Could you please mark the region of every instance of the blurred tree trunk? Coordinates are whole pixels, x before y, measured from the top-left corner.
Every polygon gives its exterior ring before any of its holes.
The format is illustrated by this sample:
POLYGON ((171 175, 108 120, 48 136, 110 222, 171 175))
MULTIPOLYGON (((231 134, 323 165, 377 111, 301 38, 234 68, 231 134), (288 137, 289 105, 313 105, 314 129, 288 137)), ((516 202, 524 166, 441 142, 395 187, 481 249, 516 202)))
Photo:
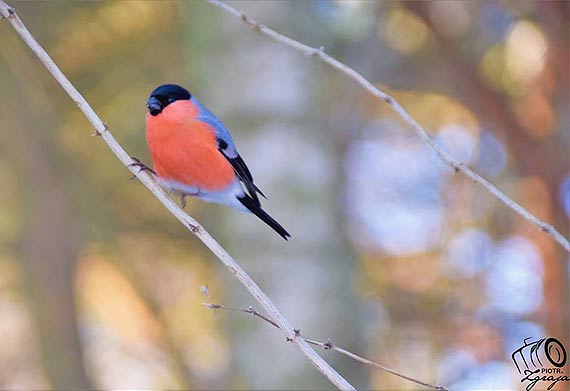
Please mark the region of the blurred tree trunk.
MULTIPOLYGON (((91 387, 83 366, 81 347, 77 326, 73 279, 74 269, 79 247, 75 237, 76 230, 70 216, 67 197, 49 157, 49 150, 52 145, 49 140, 43 140, 37 125, 25 119, 26 123, 12 127, 13 133, 19 136, 14 140, 13 151, 18 170, 26 181, 22 183, 23 198, 27 200, 26 222, 21 239, 21 251, 26 281, 41 352, 42 365, 53 389, 86 389, 91 387)), ((20 109, 19 118, 28 118, 32 108, 20 109)))
POLYGON ((17 190, 21 196, 24 222, 18 248, 33 319, 42 361, 41 365, 53 389, 85 389, 92 388, 85 371, 77 323, 74 288, 74 268, 80 246, 77 240, 77 228, 70 214, 70 197, 66 193, 62 177, 58 173, 56 156, 61 156, 54 133, 54 125, 60 121, 50 105, 55 101, 33 59, 26 54, 24 45, 14 36, 8 36, 3 42, 9 54, 3 56, 9 73, 14 77, 1 85, 11 97, 2 108, 4 125, 7 132, 0 133, 2 150, 14 164, 15 170, 21 179, 17 190))

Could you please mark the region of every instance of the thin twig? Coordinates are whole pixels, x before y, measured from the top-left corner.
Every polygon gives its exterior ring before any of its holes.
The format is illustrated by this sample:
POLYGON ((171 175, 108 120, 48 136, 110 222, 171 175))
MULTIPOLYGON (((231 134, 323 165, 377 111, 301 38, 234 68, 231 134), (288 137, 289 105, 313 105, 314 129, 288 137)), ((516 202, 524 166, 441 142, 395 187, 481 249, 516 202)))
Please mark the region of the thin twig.
POLYGON ((146 172, 139 172, 139 168, 129 165, 136 163, 118 143, 112 135, 108 128, 83 97, 56 65, 47 53, 38 43, 24 25, 12 8, 7 5, 4 1, 0 0, 0 14, 8 20, 16 31, 67 93, 77 105, 94 128, 96 134, 100 136, 115 155, 154 195, 177 219, 201 240, 212 252, 235 276, 261 305, 271 318, 294 344, 321 373, 325 376, 338 388, 344 390, 356 390, 353 386, 340 375, 301 338, 297 336, 291 324, 280 312, 269 298, 254 281, 212 236, 195 220, 183 211, 159 186, 146 172))
POLYGON ((388 104, 406 123, 412 127, 417 134, 434 153, 442 161, 456 172, 460 172, 482 187, 507 206, 540 229, 553 237, 566 251, 570 252, 570 242, 551 225, 533 215, 487 180, 451 156, 433 141, 429 135, 401 105, 391 96, 378 88, 355 70, 326 53, 323 47, 313 48, 277 32, 265 25, 260 24, 250 17, 227 4, 219 0, 204 0, 230 14, 255 31, 296 50, 308 56, 317 57, 323 62, 354 80, 373 95, 388 104))
MULTIPOLYGON (((362 357, 340 347, 334 345, 330 339, 325 342, 315 340, 303 337, 306 342, 315 346, 318 346, 326 350, 332 350, 351 358, 359 362, 373 367, 389 373, 414 383, 437 390, 449 390, 445 387, 438 384, 433 384, 419 380, 377 363, 362 357)), ((202 305, 213 310, 221 309, 226 310, 246 313, 259 318, 279 329, 280 329, 279 325, 257 311, 251 306, 246 309, 242 309, 218 304, 204 303, 202 305)), ((302 335, 298 329, 294 331, 300 336, 302 335)))

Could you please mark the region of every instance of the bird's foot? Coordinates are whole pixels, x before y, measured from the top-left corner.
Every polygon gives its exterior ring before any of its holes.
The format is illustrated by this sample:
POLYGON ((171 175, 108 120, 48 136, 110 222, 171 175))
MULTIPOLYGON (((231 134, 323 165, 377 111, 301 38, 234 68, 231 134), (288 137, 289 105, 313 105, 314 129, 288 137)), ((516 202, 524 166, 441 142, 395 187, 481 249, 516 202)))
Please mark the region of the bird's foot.
POLYGON ((183 209, 187 206, 186 197, 199 197, 200 193, 201 194, 199 189, 195 190, 197 191, 191 192, 181 193, 180 196, 181 204, 181 208, 183 209))
MULTIPOLYGON (((138 158, 131 156, 131 159, 134 161, 127 166, 130 167, 138 167, 138 173, 145 171, 152 173, 155 177, 157 175, 155 171, 151 168, 147 166, 138 159, 138 158)), ((131 180, 135 178, 137 176, 135 175, 131 176, 131 180)))

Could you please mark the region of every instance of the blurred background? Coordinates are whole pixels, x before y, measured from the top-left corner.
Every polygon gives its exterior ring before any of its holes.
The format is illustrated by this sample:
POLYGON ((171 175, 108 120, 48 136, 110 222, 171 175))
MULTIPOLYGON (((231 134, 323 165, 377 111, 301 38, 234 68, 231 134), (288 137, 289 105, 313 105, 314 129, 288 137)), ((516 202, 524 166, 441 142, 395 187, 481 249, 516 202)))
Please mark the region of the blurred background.
MULTIPOLYGON (((153 87, 170 81, 187 87, 225 122, 268 200, 263 204, 294 236, 288 243, 250 215, 192 200, 187 208, 245 268, 305 336, 332 342, 416 378, 458 389, 518 389, 523 387, 510 355, 528 338, 556 337, 570 349, 568 255, 556 243, 463 176, 444 166, 394 113, 341 74, 253 32, 219 10, 199 1, 45 2, 12 2, 24 23, 108 125, 122 146, 131 154, 150 164, 144 137, 145 102, 153 87)), ((200 389, 209 388, 320 389, 332 387, 272 326, 245 314, 204 309, 203 301, 241 307, 257 304, 219 262, 130 175, 93 131, 83 115, 5 21, 0 21, 0 331, 0 388, 137 388, 200 389)), ((332 1, 235 2, 231 4, 280 32, 327 52, 355 68, 395 97, 444 149, 498 186, 535 215, 551 223, 566 236, 570 213, 569 126, 569 3, 561 1, 396 2, 332 1)), ((364 366, 326 350, 323 356, 357 387, 365 389, 418 389, 417 385, 364 366)))

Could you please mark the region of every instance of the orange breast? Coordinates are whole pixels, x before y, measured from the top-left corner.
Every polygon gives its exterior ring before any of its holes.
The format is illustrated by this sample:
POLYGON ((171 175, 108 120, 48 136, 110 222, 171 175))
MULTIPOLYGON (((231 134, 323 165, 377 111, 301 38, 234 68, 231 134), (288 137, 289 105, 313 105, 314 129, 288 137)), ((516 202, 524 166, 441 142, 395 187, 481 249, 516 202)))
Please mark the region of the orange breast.
POLYGON ((210 191, 222 190, 233 182, 235 178, 235 174, 231 165, 218 150, 214 129, 209 125, 197 120, 198 111, 191 101, 178 101, 169 105, 157 116, 147 115, 146 128, 146 137, 148 146, 152 155, 153 167, 159 177, 197 187, 210 191))

